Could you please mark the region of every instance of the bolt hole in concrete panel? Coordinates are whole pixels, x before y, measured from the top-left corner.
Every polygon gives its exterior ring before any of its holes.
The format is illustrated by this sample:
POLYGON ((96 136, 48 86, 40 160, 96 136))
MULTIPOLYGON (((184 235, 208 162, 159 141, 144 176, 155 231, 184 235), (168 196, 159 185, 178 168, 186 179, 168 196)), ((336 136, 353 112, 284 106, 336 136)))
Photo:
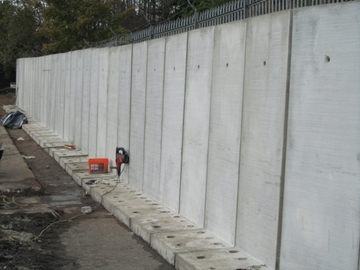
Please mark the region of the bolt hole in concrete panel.
POLYGON ((156 229, 161 228, 161 226, 156 226, 158 225, 152 227, 156 229))
POLYGON ((119 201, 117 202, 122 203, 124 201, 119 201))
POLYGON ((209 269, 213 270, 217 268, 214 267, 210 267, 209 269))
POLYGON ((221 243, 216 242, 214 243, 212 244, 214 245, 221 245, 221 243))
POLYGON ((227 67, 230 65, 227 63, 226 66, 227 67))
POLYGON ((192 228, 190 227, 194 227, 194 225, 187 225, 187 227, 192 228))
POLYGON ((247 260, 247 258, 243 257, 239 257, 238 260, 247 260))
POLYGON ((175 72, 175 67, 173 69, 175 72))
POLYGON ((200 67, 200 65, 198 65, 198 70, 200 67))
POLYGON ((180 216, 174 216, 174 218, 180 218, 180 216))
POLYGON ((139 197, 142 199, 146 199, 146 197, 139 197))
POLYGON ((203 256, 197 256, 197 259, 205 259, 207 257, 203 256))
POLYGON ((151 202, 151 200, 147 200, 144 202, 151 202))
POLYGON ((129 206, 126 208, 130 209, 134 207, 129 206))
POLYGON ((236 250, 230 250, 229 253, 238 253, 240 251, 236 250))
POLYGON ((114 196, 113 198, 118 198, 118 196, 114 196))
POLYGON ((325 62, 328 63, 330 62, 330 57, 326 55, 325 58, 325 62))
POLYGON ((160 211, 160 213, 169 213, 171 211, 160 211))
POLYGON ((200 234, 204 234, 206 232, 202 231, 200 231, 196 233, 200 234))
POLYGON ((264 60, 263 65, 266 66, 266 61, 265 62, 264 60))
POLYGON ((175 236, 171 235, 169 236, 166 237, 168 238, 175 238, 175 236))
POLYGON ((175 245, 178 247, 184 246, 184 244, 183 243, 179 243, 175 245))
POLYGON ((136 211, 132 212, 136 214, 137 213, 142 213, 137 211, 136 211))
POLYGON ((157 203, 153 203, 152 205, 159 205, 157 203))

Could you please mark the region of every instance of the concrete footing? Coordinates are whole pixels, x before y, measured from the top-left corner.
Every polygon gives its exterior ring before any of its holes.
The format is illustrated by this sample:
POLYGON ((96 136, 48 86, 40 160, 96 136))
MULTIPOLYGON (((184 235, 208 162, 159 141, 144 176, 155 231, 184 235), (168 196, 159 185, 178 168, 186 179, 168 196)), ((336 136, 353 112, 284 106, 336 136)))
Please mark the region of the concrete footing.
POLYGON ((89 174, 87 169, 88 163, 87 154, 77 150, 64 149, 62 145, 70 143, 34 121, 30 122, 22 128, 62 166, 78 185, 82 186, 91 197, 100 203, 113 215, 146 241, 167 261, 178 269, 184 270, 193 269, 232 269, 259 269, 264 270, 268 268, 254 260, 179 214, 174 212, 143 194, 118 178, 115 174, 89 174))

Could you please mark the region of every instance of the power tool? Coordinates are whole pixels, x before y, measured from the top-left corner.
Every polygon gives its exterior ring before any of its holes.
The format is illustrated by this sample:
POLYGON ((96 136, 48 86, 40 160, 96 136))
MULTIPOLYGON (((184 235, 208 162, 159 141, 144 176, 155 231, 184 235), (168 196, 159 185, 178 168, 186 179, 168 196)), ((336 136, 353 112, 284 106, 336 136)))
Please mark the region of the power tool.
POLYGON ((116 147, 116 156, 115 160, 116 162, 117 176, 119 177, 121 173, 121 165, 124 164, 128 164, 129 162, 129 156, 126 150, 122 147, 116 147))

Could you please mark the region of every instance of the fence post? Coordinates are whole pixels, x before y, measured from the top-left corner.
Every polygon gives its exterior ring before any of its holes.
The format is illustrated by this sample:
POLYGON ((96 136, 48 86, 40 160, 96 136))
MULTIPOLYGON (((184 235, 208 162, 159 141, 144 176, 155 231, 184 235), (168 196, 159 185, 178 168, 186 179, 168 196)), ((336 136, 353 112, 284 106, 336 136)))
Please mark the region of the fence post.
POLYGON ((152 25, 150 25, 149 30, 149 38, 150 40, 154 38, 154 26, 152 25))
POLYGON ((199 28, 199 13, 196 11, 195 10, 194 17, 194 27, 195 29, 199 28))
POLYGON ((247 0, 243 0, 244 6, 243 5, 244 13, 244 19, 248 18, 249 16, 249 12, 248 7, 247 0))

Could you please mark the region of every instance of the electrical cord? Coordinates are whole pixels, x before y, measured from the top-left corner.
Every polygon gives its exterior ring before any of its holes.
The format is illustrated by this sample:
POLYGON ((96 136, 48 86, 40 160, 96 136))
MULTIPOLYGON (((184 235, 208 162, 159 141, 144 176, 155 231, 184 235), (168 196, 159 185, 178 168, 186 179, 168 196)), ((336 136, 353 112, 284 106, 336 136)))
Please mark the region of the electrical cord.
POLYGON ((125 168, 127 164, 124 164, 124 165, 121 171, 120 172, 119 176, 117 178, 116 184, 111 190, 107 192, 102 195, 101 194, 100 202, 96 206, 92 208, 93 211, 99 207, 101 204, 102 206, 103 201, 103 197, 108 194, 115 190, 118 185, 120 182, 120 177, 125 168))
POLYGON ((40 234, 35 237, 30 239, 26 239, 19 237, 11 237, 0 239, 0 241, 16 241, 27 242, 31 242, 35 241, 42 236, 44 232, 50 228, 52 226, 58 223, 66 222, 70 222, 76 218, 82 216, 86 215, 88 213, 83 213, 74 216, 68 219, 63 220, 59 220, 54 222, 50 224, 41 231, 40 234))
POLYGON ((10 202, 6 200, 7 196, 5 195, 1 195, 0 198, 3 198, 3 202, 8 205, 14 204, 20 207, 25 207, 29 205, 27 204, 22 204, 24 205, 18 204, 15 200, 15 196, 12 197, 12 201, 10 202))

